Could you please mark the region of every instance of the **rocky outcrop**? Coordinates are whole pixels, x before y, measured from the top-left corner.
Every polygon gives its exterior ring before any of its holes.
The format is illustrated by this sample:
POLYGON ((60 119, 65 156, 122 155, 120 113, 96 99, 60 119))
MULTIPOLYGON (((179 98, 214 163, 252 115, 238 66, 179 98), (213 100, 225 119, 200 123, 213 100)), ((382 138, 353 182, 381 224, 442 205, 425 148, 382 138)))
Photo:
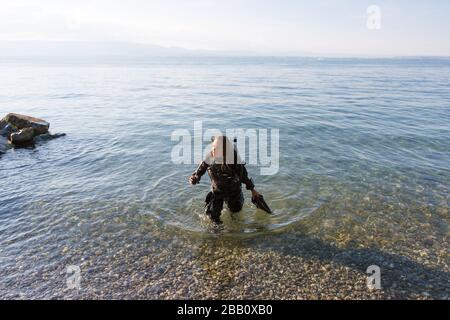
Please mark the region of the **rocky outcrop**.
POLYGON ((35 135, 34 128, 30 127, 28 127, 20 130, 11 134, 9 140, 10 138, 11 143, 20 145, 23 144, 32 143, 34 140, 35 135))
POLYGON ((50 135, 49 130, 50 124, 42 119, 14 113, 10 113, 0 120, 0 153, 4 153, 10 145, 19 146, 34 144, 35 137, 45 137, 46 140, 62 136, 65 134, 55 135, 50 135))
POLYGON ((8 145, 8 140, 10 133, 9 129, 7 128, 10 128, 9 124, 3 119, 1 119, 0 122, 0 154, 5 153, 7 149, 8 145))
POLYGON ((46 141, 55 139, 66 136, 66 134, 64 133, 60 133, 52 134, 48 133, 43 135, 38 136, 36 140, 41 141, 46 141))
POLYGON ((5 138, 9 139, 11 134, 17 131, 17 129, 11 125, 7 123, 4 126, 0 125, 0 136, 1 136, 5 138))
POLYGON ((19 130, 29 128, 33 128, 35 136, 38 135, 47 133, 49 129, 50 125, 49 123, 41 119, 19 114, 14 113, 10 113, 3 119, 8 123, 19 130))
POLYGON ((0 136, 0 154, 5 153, 7 149, 8 145, 8 140, 4 137, 0 136))

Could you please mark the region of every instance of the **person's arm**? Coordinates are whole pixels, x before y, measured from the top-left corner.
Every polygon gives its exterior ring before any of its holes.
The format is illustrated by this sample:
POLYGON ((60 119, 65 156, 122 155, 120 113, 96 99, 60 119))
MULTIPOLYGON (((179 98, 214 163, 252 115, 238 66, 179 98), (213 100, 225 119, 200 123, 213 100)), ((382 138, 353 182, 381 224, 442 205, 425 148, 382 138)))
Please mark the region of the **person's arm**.
POLYGON ((255 189, 255 185, 254 184, 253 179, 249 178, 248 176, 248 172, 244 164, 242 167, 240 178, 241 182, 246 185, 246 189, 251 191, 252 195, 252 198, 260 195, 258 191, 255 189))
POLYGON ((256 187, 255 186, 252 179, 248 177, 248 173, 246 168, 245 165, 242 165, 242 167, 240 171, 240 181, 244 184, 246 185, 246 189, 248 190, 252 190, 256 187))
POLYGON ((203 161, 199 166, 195 172, 190 176, 189 181, 192 185, 195 185, 199 183, 201 179, 202 176, 204 175, 208 168, 208 164, 207 164, 203 161))

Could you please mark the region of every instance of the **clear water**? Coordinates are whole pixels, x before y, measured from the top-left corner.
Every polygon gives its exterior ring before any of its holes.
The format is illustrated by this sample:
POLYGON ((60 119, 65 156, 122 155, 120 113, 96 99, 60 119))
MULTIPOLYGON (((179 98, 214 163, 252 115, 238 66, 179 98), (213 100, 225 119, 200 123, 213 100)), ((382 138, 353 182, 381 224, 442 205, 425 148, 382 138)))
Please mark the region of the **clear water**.
MULTIPOLYGON (((116 59, 100 61, 4 61, 0 63, 0 114, 15 112, 39 117, 51 122, 51 132, 65 132, 67 136, 59 139, 39 142, 37 148, 10 150, 0 158, 0 270, 3 294, 12 288, 28 296, 54 296, 60 289, 55 283, 36 278, 36 271, 59 266, 69 260, 73 262, 99 251, 92 259, 99 263, 124 248, 145 242, 149 247, 153 237, 185 236, 190 239, 228 238, 234 240, 255 238, 269 248, 273 245, 266 235, 294 232, 308 233, 339 244, 342 233, 354 243, 363 242, 368 233, 379 246, 419 240, 424 236, 433 236, 445 246, 447 240, 450 179, 450 59, 390 59, 383 60, 263 58, 159 58, 133 61, 116 59), (247 197, 244 211, 234 216, 224 211, 224 230, 216 235, 202 217, 204 199, 209 187, 208 177, 198 187, 187 185, 187 178, 197 165, 176 165, 171 162, 171 133, 178 128, 193 130, 194 120, 204 120, 204 128, 280 128, 280 170, 276 176, 261 176, 257 167, 249 166, 249 172, 274 211, 273 217, 257 211, 247 197), (20 285, 19 279, 28 275, 30 282, 20 285), (372 227, 372 231, 362 232, 357 226, 372 227)), ((439 263, 449 263, 446 251, 439 263)))

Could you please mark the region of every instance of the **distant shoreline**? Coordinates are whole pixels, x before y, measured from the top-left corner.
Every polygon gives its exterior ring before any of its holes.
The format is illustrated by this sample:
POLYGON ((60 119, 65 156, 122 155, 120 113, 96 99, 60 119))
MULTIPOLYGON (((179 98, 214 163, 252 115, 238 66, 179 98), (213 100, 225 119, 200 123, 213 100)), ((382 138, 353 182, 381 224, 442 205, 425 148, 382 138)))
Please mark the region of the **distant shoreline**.
POLYGON ((317 52, 287 51, 259 53, 250 51, 216 50, 188 49, 180 47, 167 47, 150 44, 119 42, 55 41, 2 41, 0 44, 0 59, 29 58, 65 58, 69 59, 78 58, 95 58, 110 57, 133 58, 137 59, 146 58, 214 58, 275 58, 318 59, 450 59, 450 56, 431 54, 410 55, 406 54, 369 54, 334 53, 328 54, 317 52))

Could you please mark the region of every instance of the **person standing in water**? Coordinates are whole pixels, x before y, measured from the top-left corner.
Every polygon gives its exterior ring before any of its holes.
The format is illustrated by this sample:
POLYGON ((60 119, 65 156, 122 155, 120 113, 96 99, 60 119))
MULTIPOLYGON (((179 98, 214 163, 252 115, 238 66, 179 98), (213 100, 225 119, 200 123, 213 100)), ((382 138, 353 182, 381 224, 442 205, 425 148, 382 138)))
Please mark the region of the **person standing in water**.
POLYGON ((260 196, 251 178, 248 177, 248 173, 238 153, 237 149, 229 140, 226 136, 218 136, 213 139, 210 152, 206 158, 189 178, 190 184, 194 185, 198 184, 207 170, 211 180, 211 190, 207 195, 205 202, 205 211, 212 221, 218 224, 222 223, 220 218, 224 203, 225 201, 230 211, 235 213, 241 211, 243 206, 244 200, 242 189, 242 184, 245 184, 247 190, 251 190, 252 198, 256 198, 260 196))

